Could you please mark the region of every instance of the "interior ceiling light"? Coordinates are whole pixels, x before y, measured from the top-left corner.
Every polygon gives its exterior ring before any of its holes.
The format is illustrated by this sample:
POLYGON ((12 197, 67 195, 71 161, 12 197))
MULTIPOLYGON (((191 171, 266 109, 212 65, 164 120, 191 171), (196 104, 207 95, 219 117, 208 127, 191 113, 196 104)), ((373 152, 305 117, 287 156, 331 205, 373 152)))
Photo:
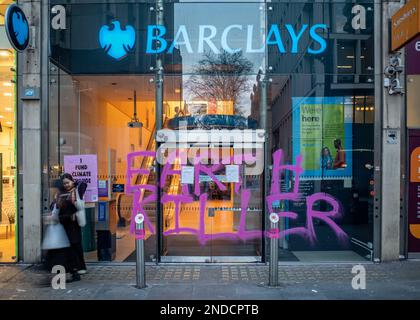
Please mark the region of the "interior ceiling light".
POLYGON ((13 84, 10 82, 3 82, 3 86, 11 87, 13 84))
POLYGON ((10 51, 6 50, 0 50, 0 56, 5 57, 11 56, 9 55, 11 54, 10 51))
POLYGON ((12 93, 6 92, 5 94, 4 92, 4 96, 12 96, 12 93))

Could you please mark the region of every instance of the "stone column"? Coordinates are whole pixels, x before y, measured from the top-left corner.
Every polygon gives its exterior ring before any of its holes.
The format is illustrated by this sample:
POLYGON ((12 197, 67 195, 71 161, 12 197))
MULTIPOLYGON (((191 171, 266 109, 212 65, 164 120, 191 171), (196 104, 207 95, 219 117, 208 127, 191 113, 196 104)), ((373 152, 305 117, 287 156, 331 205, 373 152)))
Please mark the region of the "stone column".
POLYGON ((33 46, 18 54, 18 110, 21 126, 18 130, 18 136, 20 148, 18 171, 20 187, 19 202, 19 211, 21 227, 20 241, 24 241, 21 246, 20 259, 27 263, 38 263, 41 259, 41 213, 42 209, 41 204, 42 191, 41 176, 41 100, 20 100, 25 87, 31 87, 38 88, 38 92, 41 92, 40 88, 41 78, 41 47, 40 45, 41 1, 37 1, 20 1, 19 5, 27 16, 30 28, 34 28, 33 46))
MULTIPOLYGON (((378 192, 380 192, 380 210, 375 212, 375 219, 379 219, 379 226, 375 232, 380 232, 379 258, 382 262, 399 260, 400 254, 400 225, 402 221, 402 216, 400 211, 401 203, 401 147, 402 143, 401 138, 403 108, 405 107, 404 96, 398 94, 394 95, 390 95, 384 85, 383 81, 384 77, 384 68, 389 64, 390 50, 390 25, 388 23, 392 16, 404 3, 399 1, 388 1, 382 3, 382 30, 374 31, 380 33, 382 49, 381 56, 381 65, 377 64, 375 67, 377 92, 377 97, 382 101, 376 101, 380 106, 380 112, 375 114, 381 117, 380 121, 375 123, 380 124, 380 128, 381 138, 381 151, 380 156, 381 162, 379 168, 375 168, 376 171, 380 170, 381 189, 376 192, 378 197, 378 192), (395 143, 390 143, 388 136, 396 132, 396 139, 395 143)), ((404 83, 404 73, 399 76, 404 83)), ((400 54, 403 61, 404 54, 400 54)), ((380 51, 380 47, 375 49, 380 51)), ((374 205, 377 206, 376 200, 374 205)))

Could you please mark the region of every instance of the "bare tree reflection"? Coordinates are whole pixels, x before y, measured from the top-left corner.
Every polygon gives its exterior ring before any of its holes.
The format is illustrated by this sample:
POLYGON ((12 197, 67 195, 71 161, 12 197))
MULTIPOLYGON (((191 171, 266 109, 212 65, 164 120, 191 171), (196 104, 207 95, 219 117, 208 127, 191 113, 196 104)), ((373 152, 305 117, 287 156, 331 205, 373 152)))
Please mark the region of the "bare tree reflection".
POLYGON ((253 69, 253 63, 243 55, 241 51, 236 53, 230 53, 223 50, 219 55, 209 51, 203 54, 203 58, 193 67, 192 72, 193 73, 185 83, 185 88, 191 92, 195 99, 219 101, 229 101, 233 102, 236 114, 243 114, 245 110, 237 104, 241 95, 249 92, 250 88, 249 80, 247 76, 253 69))

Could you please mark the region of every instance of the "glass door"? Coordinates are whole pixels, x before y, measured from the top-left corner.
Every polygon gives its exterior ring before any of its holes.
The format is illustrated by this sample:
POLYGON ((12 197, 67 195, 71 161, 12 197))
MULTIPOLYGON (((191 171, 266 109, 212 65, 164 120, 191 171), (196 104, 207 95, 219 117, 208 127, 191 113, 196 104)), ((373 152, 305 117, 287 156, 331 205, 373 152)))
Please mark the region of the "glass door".
POLYGON ((231 160, 236 149, 242 152, 242 146, 235 146, 234 132, 240 136, 245 132, 255 132, 261 127, 259 86, 261 75, 261 70, 265 70, 266 13, 265 5, 259 2, 193 2, 165 3, 164 13, 165 39, 168 45, 160 57, 164 64, 162 126, 168 139, 159 141, 167 150, 169 143, 172 150, 178 151, 169 167, 161 162, 163 179, 162 204, 162 243, 160 251, 162 261, 204 261, 211 262, 234 261, 259 261, 261 253, 261 207, 263 203, 261 174, 245 168, 243 162, 231 160), (205 138, 215 132, 221 138, 216 141, 205 138), (188 136, 187 140, 177 141, 182 134, 188 136), (213 162, 215 154, 219 155, 218 161, 213 162), (182 161, 182 153, 186 154, 186 160, 182 161), (226 154, 227 161, 222 160, 226 154))
POLYGON ((166 150, 166 164, 162 166, 161 174, 162 189, 161 200, 163 219, 161 261, 166 262, 254 262, 261 261, 262 243, 262 174, 257 174, 237 157, 234 155, 240 151, 242 156, 243 149, 235 149, 233 145, 208 144, 188 148, 170 149, 166 150))
POLYGON ((211 244, 200 236, 203 234, 211 234, 212 226, 206 213, 207 207, 203 202, 204 196, 201 196, 201 186, 196 190, 194 186, 194 167, 189 163, 185 162, 185 155, 188 154, 189 148, 175 148, 166 149, 166 160, 162 167, 160 180, 161 184, 161 210, 163 218, 162 229, 162 236, 161 261, 166 262, 211 262, 211 244), (186 173, 185 167, 190 168, 189 173, 186 173))
POLYGON ((262 175, 254 172, 248 168, 244 161, 235 161, 235 154, 246 154, 239 148, 234 148, 233 145, 228 148, 218 146, 214 148, 223 154, 230 154, 231 158, 229 162, 223 161, 216 173, 216 178, 222 183, 218 185, 213 181, 208 182, 210 189, 208 193, 208 214, 212 228, 211 243, 211 252, 212 262, 260 262, 262 251, 262 207, 264 203, 262 192, 262 175))

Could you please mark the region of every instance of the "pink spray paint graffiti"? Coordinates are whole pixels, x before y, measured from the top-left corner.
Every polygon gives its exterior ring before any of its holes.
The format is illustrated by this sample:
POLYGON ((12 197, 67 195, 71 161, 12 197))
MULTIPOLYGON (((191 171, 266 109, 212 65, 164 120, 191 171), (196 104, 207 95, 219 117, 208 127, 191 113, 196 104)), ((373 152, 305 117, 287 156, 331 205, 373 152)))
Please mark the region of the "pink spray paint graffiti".
MULTIPOLYGON (((174 228, 162 232, 165 236, 186 233, 195 235, 201 245, 205 245, 208 241, 219 239, 244 240, 260 238, 264 235, 269 238, 281 238, 291 235, 297 235, 306 239, 312 246, 316 243, 317 237, 314 225, 314 219, 323 222, 332 230, 340 242, 346 241, 349 237, 334 221, 342 216, 342 211, 338 202, 335 198, 328 194, 321 192, 310 195, 305 198, 306 204, 306 225, 282 230, 278 228, 267 230, 263 234, 262 230, 246 230, 246 223, 248 206, 251 196, 251 191, 243 188, 241 174, 238 182, 233 183, 235 193, 241 197, 239 226, 237 232, 224 232, 207 234, 205 230, 205 216, 207 208, 208 194, 200 192, 200 174, 205 174, 220 190, 225 191, 226 187, 218 178, 215 173, 223 168, 224 164, 203 165, 200 161, 201 157, 197 156, 194 162, 194 191, 191 195, 187 184, 181 183, 182 194, 164 194, 161 198, 161 204, 174 203, 174 228), (194 202, 194 195, 198 197, 199 209, 199 222, 197 228, 180 227, 180 209, 183 204, 194 202), (328 204, 332 209, 328 211, 320 211, 313 209, 320 201, 328 204)), ((136 234, 134 218, 139 212, 145 216, 145 223, 152 235, 156 232, 144 209, 144 204, 156 202, 157 198, 157 187, 162 189, 168 176, 181 176, 182 169, 172 169, 173 161, 179 155, 179 151, 171 153, 163 167, 162 174, 158 185, 138 184, 132 183, 134 175, 147 175, 151 172, 146 169, 133 168, 129 166, 135 157, 156 157, 155 151, 141 151, 127 154, 127 193, 133 194, 132 218, 130 228, 131 233, 136 234), (143 197, 145 191, 150 191, 151 195, 143 197)), ((280 219, 284 218, 295 220, 299 217, 296 212, 280 210, 275 210, 273 204, 286 201, 291 202, 301 201, 304 197, 299 192, 299 178, 303 171, 301 156, 297 156, 295 164, 291 165, 282 164, 283 158, 283 150, 277 150, 273 155, 273 167, 270 192, 265 200, 268 208, 268 214, 276 213, 280 219), (282 171, 291 171, 294 175, 293 192, 284 192, 280 190, 282 171)), ((252 159, 252 155, 243 155, 245 159, 252 159)), ((229 163, 228 159, 223 159, 223 163, 229 163)), ((145 237, 144 233, 138 237, 145 237)), ((242 165, 238 165, 239 171, 242 165)), ((229 156, 233 161, 233 156, 229 156)))
MULTIPOLYGON (((205 174, 218 186, 220 190, 225 191, 226 187, 217 177, 214 173, 224 167, 222 164, 215 164, 210 166, 206 166, 200 163, 200 159, 204 156, 200 155, 195 157, 194 174, 194 194, 199 197, 199 229, 189 228, 179 228, 180 203, 191 203, 193 200, 192 195, 188 194, 188 189, 186 185, 183 185, 183 195, 162 196, 162 203, 166 203, 170 201, 174 202, 175 206, 175 228, 163 232, 163 235, 186 233, 195 234, 201 245, 205 245, 209 240, 224 239, 232 239, 230 240, 240 239, 244 240, 248 239, 261 237, 262 233, 261 230, 249 231, 245 231, 246 223, 246 212, 250 196, 250 190, 240 190, 242 180, 240 179, 235 185, 234 189, 237 194, 241 193, 241 214, 239 228, 238 232, 229 232, 206 234, 204 226, 207 203, 207 193, 200 194, 199 182, 201 172, 205 174)), ((170 170, 171 162, 178 152, 173 152, 169 157, 164 167, 161 181, 161 185, 163 185, 167 175, 172 174, 181 174, 181 170, 170 170)), ((230 157, 221 161, 230 163, 232 156, 228 156, 230 157)))
POLYGON ((130 233, 135 234, 136 238, 140 239, 144 238, 144 232, 136 232, 135 220, 135 216, 139 213, 143 214, 145 223, 153 235, 154 231, 155 233, 153 225, 148 217, 144 207, 145 204, 155 202, 157 199, 157 186, 153 185, 144 185, 132 183, 133 178, 135 178, 135 175, 146 175, 150 174, 150 171, 146 169, 136 168, 131 167, 131 165, 137 157, 155 157, 155 151, 139 151, 127 154, 127 163, 126 186, 126 193, 133 195, 133 201, 131 218, 130 227, 130 233), (153 193, 150 196, 143 198, 144 192, 149 191, 153 193))
MULTIPOLYGON (((342 213, 338 202, 335 198, 328 194, 320 192, 306 197, 306 227, 297 227, 285 230, 269 230, 265 235, 270 238, 281 238, 292 234, 299 235, 306 238, 312 246, 317 241, 313 220, 316 219, 325 223, 333 230, 340 242, 344 243, 347 239, 347 235, 332 219, 336 219, 340 217, 342 213), (314 205, 322 200, 332 206, 332 210, 327 212, 314 210, 314 205)), ((302 156, 297 156, 295 165, 282 165, 283 155, 282 150, 277 150, 273 155, 273 173, 270 193, 266 198, 269 214, 274 213, 273 206, 274 201, 297 201, 301 200, 302 196, 299 192, 299 178, 304 169, 301 166, 302 160, 302 156), (283 194, 280 190, 280 174, 282 170, 291 170, 295 175, 295 179, 293 187, 293 192, 283 194)), ((277 213, 280 218, 288 218, 294 220, 299 216, 294 212, 281 211, 277 213)))

